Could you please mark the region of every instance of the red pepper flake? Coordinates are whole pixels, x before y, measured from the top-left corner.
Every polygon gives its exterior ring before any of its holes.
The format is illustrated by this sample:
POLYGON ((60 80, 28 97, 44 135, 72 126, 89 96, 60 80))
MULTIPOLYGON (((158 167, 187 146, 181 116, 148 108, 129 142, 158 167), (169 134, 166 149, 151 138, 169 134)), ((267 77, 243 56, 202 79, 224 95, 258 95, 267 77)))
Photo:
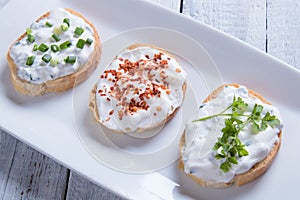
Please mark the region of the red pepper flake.
POLYGON ((166 90, 166 94, 169 95, 171 93, 170 90, 166 90))
POLYGON ((157 111, 161 111, 162 110, 161 106, 157 106, 156 109, 157 111))
POLYGON ((167 65, 168 64, 167 60, 163 60, 159 63, 162 65, 167 65))
POLYGON ((154 111, 153 115, 156 116, 157 115, 154 111))
POLYGON ((145 55, 145 56, 148 60, 150 58, 149 55, 145 55))
POLYGON ((123 58, 119 58, 120 62, 121 61, 125 60, 123 58))
POLYGON ((176 67, 176 72, 179 73, 181 72, 181 69, 177 68, 176 67))
POLYGON ((121 110, 119 111, 118 112, 119 120, 123 120, 122 119, 124 115, 124 112, 121 110))
POLYGON ((109 115, 113 115, 114 111, 115 110, 111 110, 109 113, 109 115))
POLYGON ((104 121, 109 121, 110 119, 110 117, 109 117, 104 121))
POLYGON ((154 61, 161 60, 161 56, 164 54, 160 52, 159 54, 154 54, 154 58, 153 59, 154 61))
POLYGON ((102 93, 104 91, 100 89, 99 88, 98 93, 102 93))
POLYGON ((100 94, 100 96, 106 96, 106 94, 100 94))
POLYGON ((169 57, 166 59, 171 60, 171 58, 169 57))
POLYGON ((107 70, 103 73, 105 73, 105 78, 109 77, 108 76, 108 71, 107 70))
POLYGON ((110 98, 107 97, 107 101, 111 101, 110 98))
POLYGON ((104 75, 102 75, 99 77, 103 79, 104 77, 104 75))

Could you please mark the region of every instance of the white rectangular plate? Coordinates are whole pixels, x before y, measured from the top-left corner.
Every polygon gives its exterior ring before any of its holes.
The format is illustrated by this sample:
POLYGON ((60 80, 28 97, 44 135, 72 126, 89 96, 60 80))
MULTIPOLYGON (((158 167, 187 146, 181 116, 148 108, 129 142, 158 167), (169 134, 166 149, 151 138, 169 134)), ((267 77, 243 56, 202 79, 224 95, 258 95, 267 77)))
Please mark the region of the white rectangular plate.
MULTIPOLYGON (((283 198, 291 199, 298 194, 298 188, 300 157, 298 149, 300 137, 297 133, 300 129, 300 95, 299 91, 300 83, 300 73, 295 69, 238 40, 212 28, 184 16, 148 3, 134 0, 88 1, 62 1, 58 0, 46 1, 31 0, 23 1, 12 0, 0 11, 0 25, 2 32, 0 39, 0 112, 0 127, 19 139, 64 165, 76 171, 90 180, 126 198, 133 199, 238 199, 279 199, 283 198), (95 25, 104 44, 114 44, 114 40, 120 34, 125 37, 124 43, 114 46, 119 50, 129 44, 136 42, 150 42, 174 52, 189 74, 189 86, 195 94, 197 104, 202 101, 211 89, 223 81, 227 83, 237 83, 245 85, 261 94, 278 107, 281 112, 284 123, 282 147, 272 166, 263 176, 249 184, 238 188, 233 187, 223 190, 202 188, 184 175, 177 167, 177 160, 162 169, 147 173, 126 173, 109 167, 101 162, 85 148, 77 132, 79 125, 73 121, 73 102, 75 98, 72 90, 63 93, 47 95, 42 97, 26 97, 16 93, 9 81, 9 72, 6 60, 6 53, 9 46, 26 28, 35 19, 47 11, 57 7, 69 7, 81 13, 95 25), (124 31, 145 27, 160 27, 178 31, 190 39, 174 40, 177 36, 163 37, 144 34, 135 36, 136 32, 130 35, 124 35, 124 31), (212 70, 211 63, 207 58, 211 59, 217 67, 219 74, 212 70), (206 50, 207 54, 193 46, 194 41, 206 50), (199 76, 193 75, 195 69, 201 72, 199 76), (186 41, 192 42, 190 48, 186 48, 186 41)), ((115 52, 107 53, 103 52, 102 63, 109 60, 115 52)), ((76 90, 87 89, 86 84, 93 83, 94 79, 90 79, 85 83, 79 86, 76 90)), ((151 142, 140 148, 144 150, 154 149, 151 142)), ((136 147, 131 147, 131 151, 138 151, 136 147)), ((184 122, 185 118, 179 119, 173 118, 184 122)))

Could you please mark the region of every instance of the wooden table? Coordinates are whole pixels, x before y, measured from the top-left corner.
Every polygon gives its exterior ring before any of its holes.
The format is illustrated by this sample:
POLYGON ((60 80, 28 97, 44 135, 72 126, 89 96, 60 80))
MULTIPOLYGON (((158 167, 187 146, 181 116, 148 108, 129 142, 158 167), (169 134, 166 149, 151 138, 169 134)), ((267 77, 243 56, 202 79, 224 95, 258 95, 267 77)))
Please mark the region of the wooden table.
MULTIPOLYGON (((218 0, 211 1, 207 0, 148 0, 182 13, 230 34, 296 67, 300 70, 300 2, 296 0, 218 0)), ((121 199, 109 192, 94 184, 72 171, 60 165, 54 161, 4 132, 0 130, 0 199, 87 199, 91 200, 96 199, 121 199)))

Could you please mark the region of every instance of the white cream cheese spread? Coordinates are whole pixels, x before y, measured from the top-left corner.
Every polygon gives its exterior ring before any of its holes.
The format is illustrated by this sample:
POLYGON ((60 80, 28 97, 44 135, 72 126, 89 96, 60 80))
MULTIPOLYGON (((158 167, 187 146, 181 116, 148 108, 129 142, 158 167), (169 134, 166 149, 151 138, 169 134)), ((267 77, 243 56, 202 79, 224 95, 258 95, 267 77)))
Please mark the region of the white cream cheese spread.
POLYGON ((183 88, 186 81, 186 73, 176 60, 165 53, 157 49, 143 46, 135 48, 131 50, 127 49, 123 50, 112 62, 101 75, 97 85, 96 99, 98 112, 100 116, 100 123, 113 130, 124 132, 130 132, 143 129, 150 128, 164 122, 165 119, 170 115, 182 104, 184 97, 184 92, 183 88))
POLYGON ((238 164, 233 164, 227 173, 220 170, 220 166, 224 159, 216 159, 215 156, 218 150, 213 150, 214 145, 222 134, 221 130, 224 128, 224 116, 218 117, 196 122, 194 120, 219 113, 228 107, 233 101, 234 95, 236 98, 241 97, 248 105, 248 110, 245 111, 244 115, 250 114, 255 104, 262 105, 263 107, 262 116, 269 112, 274 115, 281 121, 279 111, 274 106, 264 103, 259 99, 250 95, 244 86, 237 87, 231 86, 225 86, 215 99, 201 105, 197 114, 187 121, 185 132, 185 145, 182 150, 182 160, 184 164, 184 169, 185 173, 193 175, 203 180, 207 180, 217 182, 224 182, 226 183, 233 179, 236 174, 240 174, 248 171, 252 166, 261 161, 269 154, 278 138, 278 134, 282 128, 282 124, 281 123, 272 128, 270 126, 265 130, 258 133, 253 133, 250 123, 239 132, 238 137, 245 147, 249 154, 237 159, 238 164))
POLYGON ((22 79, 30 82, 34 84, 38 84, 74 73, 78 70, 80 66, 86 63, 94 49, 94 35, 92 27, 81 18, 73 14, 62 8, 57 8, 50 12, 49 16, 31 24, 27 31, 27 35, 20 40, 11 48, 10 55, 14 61, 18 70, 17 74, 22 79))

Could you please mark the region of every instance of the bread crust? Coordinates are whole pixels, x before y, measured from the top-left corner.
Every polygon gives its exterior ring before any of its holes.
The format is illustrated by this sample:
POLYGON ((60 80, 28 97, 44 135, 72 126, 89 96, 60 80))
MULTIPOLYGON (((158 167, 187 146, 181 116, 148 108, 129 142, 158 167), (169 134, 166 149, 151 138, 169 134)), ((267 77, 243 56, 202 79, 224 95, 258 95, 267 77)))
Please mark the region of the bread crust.
MULTIPOLYGON (((233 179, 229 182, 225 183, 226 182, 219 182, 219 183, 214 181, 206 180, 201 179, 191 174, 186 174, 190 177, 197 183, 204 187, 215 188, 224 188, 228 187, 232 185, 239 186, 243 185, 252 181, 260 176, 264 174, 269 167, 276 156, 280 147, 281 143, 282 130, 278 134, 278 141, 274 144, 273 148, 270 152, 266 157, 266 158, 261 161, 253 166, 251 169, 244 173, 235 175, 233 179)), ((203 102, 204 103, 205 103, 217 97, 218 94, 222 91, 225 86, 230 86, 239 87, 239 85, 237 84, 224 84, 212 92, 203 102)), ((179 168, 183 170, 184 168, 184 164, 182 160, 182 155, 185 144, 185 132, 184 132, 181 137, 179 145, 180 152, 179 167, 179 168)), ((269 102, 263 97, 259 94, 254 91, 248 89, 250 95, 259 99, 263 102, 271 105, 271 103, 269 102)))
MULTIPOLYGON (((93 30, 95 40, 94 43, 94 50, 89 57, 87 62, 83 65, 81 65, 77 71, 69 75, 64 76, 56 79, 47 81, 39 84, 34 84, 20 78, 17 73, 18 70, 16 65, 10 55, 11 48, 19 41, 25 37, 26 37, 26 32, 21 35, 9 48, 7 54, 7 58, 8 64, 10 71, 10 76, 11 82, 17 92, 25 95, 36 96, 41 96, 47 93, 58 92, 62 92, 70 89, 81 83, 86 80, 89 76, 95 69, 100 61, 101 53, 101 42, 97 31, 94 25, 89 21, 85 17, 79 13, 69 8, 63 8, 72 14, 77 16, 83 19, 86 23, 90 25, 93 30)), ((40 20, 49 16, 50 12, 49 10, 48 12, 44 14, 35 21, 37 22, 40 20)))
MULTIPOLYGON (((89 107, 93 114, 96 121, 102 125, 103 125, 100 121, 100 116, 98 112, 98 109, 96 101, 96 95, 97 85, 95 84, 91 92, 90 91, 90 96, 89 107)), ((144 132, 144 131, 158 127, 166 123, 174 117, 180 107, 177 107, 171 114, 166 117, 166 119, 159 123, 151 127, 145 128, 139 128, 135 131, 138 132, 144 132)), ((174 58, 174 56, 165 50, 154 45, 148 44, 137 43, 127 47, 126 49, 132 50, 139 47, 149 47, 160 50, 161 51, 173 58, 174 58)), ((185 97, 186 87, 186 82, 185 82, 182 87, 183 93, 185 97)), ((119 130, 109 129, 117 133, 125 134, 124 133, 126 132, 118 131, 119 130)), ((116 56, 114 59, 115 59, 118 57, 116 56)))

